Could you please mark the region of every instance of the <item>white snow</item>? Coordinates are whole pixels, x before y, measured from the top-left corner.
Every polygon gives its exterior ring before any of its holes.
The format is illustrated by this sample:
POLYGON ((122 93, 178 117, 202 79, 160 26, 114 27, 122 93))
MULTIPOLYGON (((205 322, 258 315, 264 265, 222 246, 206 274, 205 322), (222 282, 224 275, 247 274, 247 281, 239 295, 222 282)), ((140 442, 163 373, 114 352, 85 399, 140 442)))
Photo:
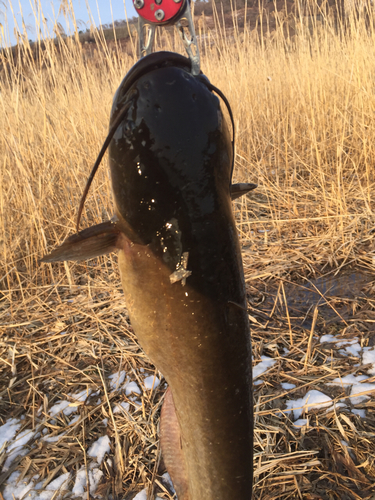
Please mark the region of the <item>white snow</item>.
POLYGON ((136 495, 133 499, 134 500, 147 500, 147 489, 144 489, 136 495))
MULTIPOLYGON (((12 443, 8 446, 7 450, 10 451, 23 446, 25 445, 34 437, 35 433, 31 429, 27 429, 23 431, 22 431, 12 443)), ((0 427, 0 431, 1 433, 1 429, 0 427)))
POLYGON ((129 411, 129 408, 130 406, 128 402, 121 402, 121 403, 116 405, 113 411, 113 414, 122 413, 123 413, 122 410, 123 408, 125 411, 129 411))
POLYGON ((15 436, 17 432, 21 426, 22 425, 19 420, 14 418, 9 418, 4 425, 0 426, 0 449, 2 448, 5 443, 11 441, 15 436))
POLYGON ((355 357, 359 357, 361 349, 362 349, 359 343, 358 342, 354 342, 350 345, 345 347, 346 354, 347 353, 355 357))
POLYGON ((366 411, 363 409, 352 409, 351 412, 356 415, 360 416, 361 418, 365 418, 366 414, 366 411))
POLYGON ((368 371, 369 374, 375 375, 375 348, 364 347, 363 352, 363 364, 372 364, 372 369, 371 367, 368 371))
MULTIPOLYGON (((75 483, 72 492, 76 497, 81 497, 86 500, 87 496, 87 476, 86 471, 83 466, 77 473, 75 483)), ((104 473, 99 469, 91 464, 88 472, 89 480, 89 490, 91 495, 94 495, 101 479, 104 473)))
POLYGON ((33 488, 34 484, 33 478, 31 481, 25 480, 17 484, 18 479, 21 473, 17 471, 11 474, 7 481, 7 485, 4 490, 3 493, 4 500, 12 500, 16 499, 17 500, 23 497, 33 488))
POLYGON ((118 390, 123 383, 125 379, 126 375, 126 372, 124 371, 121 371, 114 373, 108 377, 110 381, 110 388, 113 390, 118 390))
POLYGON ((42 488, 42 482, 40 482, 34 486, 34 484, 38 476, 35 476, 30 482, 22 481, 19 485, 17 482, 21 472, 13 472, 7 480, 7 485, 4 490, 3 493, 4 500, 20 500, 27 494, 28 500, 50 500, 54 497, 54 500, 59 500, 62 496, 61 494, 63 490, 67 489, 70 478, 70 472, 61 475, 47 485, 44 491, 35 491, 42 488))
POLYGON ((302 428, 303 427, 308 426, 308 419, 298 419, 294 422, 293 426, 298 428, 302 428))
POLYGON ((345 388, 351 386, 350 399, 351 403, 355 405, 367 400, 370 399, 370 393, 375 391, 375 384, 367 383, 360 383, 368 378, 366 375, 361 375, 357 376, 353 375, 348 375, 341 378, 337 378, 327 385, 336 385, 341 386, 345 388), (365 392, 369 394, 360 394, 365 392))
POLYGON ((282 411, 284 412, 293 411, 294 419, 298 420, 301 415, 302 415, 303 411, 307 412, 311 409, 318 408, 323 408, 332 405, 332 399, 328 396, 319 391, 315 390, 309 390, 303 398, 296 400, 287 401, 286 403, 287 409, 282 411))
POLYGON ((136 382, 129 382, 131 383, 127 383, 125 387, 125 392, 127 396, 131 394, 132 393, 141 394, 141 392, 136 382))
POLYGON ((257 378, 273 366, 276 362, 276 360, 272 358, 262 355, 261 358, 261 362, 256 365, 253 369, 253 377, 254 381, 257 378))
POLYGON ((42 438, 44 442, 51 443, 58 442, 62 436, 63 437, 66 433, 67 432, 63 432, 55 436, 45 436, 42 438))
POLYGON ((285 390, 289 390, 295 388, 296 386, 295 384, 289 383, 281 383, 281 387, 285 390))
POLYGON ((95 458, 99 465, 102 463, 105 454, 110 452, 110 440, 108 436, 107 435, 101 437, 96 441, 93 443, 88 452, 88 456, 95 458))
POLYGON ((149 376, 144 379, 144 385, 147 391, 148 390, 155 389, 160 383, 160 382, 159 378, 153 375, 149 376))
POLYGON ((255 381, 254 381, 253 385, 256 386, 263 384, 264 382, 264 381, 260 379, 255 381))
MULTIPOLYGON (((147 500, 147 489, 144 489, 136 495, 133 499, 134 500, 147 500)), ((164 500, 161 497, 157 496, 156 495, 155 500, 164 500)))
POLYGON ((74 394, 68 394, 74 401, 72 403, 66 400, 62 400, 57 403, 51 408, 49 412, 50 416, 54 416, 62 411, 66 416, 68 416, 77 410, 77 404, 74 403, 85 402, 88 396, 91 394, 92 390, 90 389, 86 389, 74 394))

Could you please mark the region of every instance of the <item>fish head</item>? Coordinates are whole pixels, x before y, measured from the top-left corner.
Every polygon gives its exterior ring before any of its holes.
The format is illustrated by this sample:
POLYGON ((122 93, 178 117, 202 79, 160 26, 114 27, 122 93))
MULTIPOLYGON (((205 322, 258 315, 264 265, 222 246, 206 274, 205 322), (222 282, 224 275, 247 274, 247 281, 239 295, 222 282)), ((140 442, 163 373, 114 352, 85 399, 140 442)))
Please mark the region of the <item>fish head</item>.
POLYGON ((109 145, 109 160, 116 211, 124 232, 132 241, 151 246, 153 252, 159 255, 174 269, 181 256, 181 248, 189 252, 190 246, 196 244, 191 237, 197 221, 221 211, 223 204, 230 210, 230 184, 232 157, 232 143, 219 98, 211 91, 208 79, 204 75, 192 76, 190 69, 190 60, 175 53, 159 52, 141 59, 125 77, 115 95, 111 113, 110 128, 125 108, 125 113, 109 145), (183 241, 185 235, 189 235, 189 241, 183 241))

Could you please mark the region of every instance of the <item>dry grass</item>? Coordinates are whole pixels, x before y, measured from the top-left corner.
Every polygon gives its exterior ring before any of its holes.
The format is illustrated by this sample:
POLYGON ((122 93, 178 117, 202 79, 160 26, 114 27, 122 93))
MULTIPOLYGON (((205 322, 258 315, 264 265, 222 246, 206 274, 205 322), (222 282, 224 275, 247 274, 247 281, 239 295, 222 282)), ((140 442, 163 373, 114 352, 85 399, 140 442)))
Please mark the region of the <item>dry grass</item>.
MULTIPOLYGON (((220 27, 201 38, 203 55, 202 68, 212 82, 230 98, 238 130, 235 181, 258 182, 258 190, 235 204, 249 295, 255 361, 264 353, 276 360, 264 384, 255 387, 256 421, 255 471, 256 483, 254 497, 261 500, 278 498, 371 499, 375 493, 375 433, 374 398, 359 406, 367 411, 365 420, 355 416, 346 408, 310 411, 310 426, 299 432, 288 418, 278 414, 288 400, 303 396, 309 389, 318 389, 338 401, 346 391, 326 385, 336 377, 367 372, 356 358, 343 357, 333 345, 320 345, 318 336, 324 333, 342 334, 344 338, 359 337, 362 346, 373 345, 374 300, 371 285, 363 297, 350 299, 351 314, 331 321, 312 309, 296 315, 288 306, 295 291, 287 282, 305 283, 304 279, 355 268, 366 274, 370 282, 375 267, 375 251, 373 247, 375 135, 375 32, 367 19, 352 20, 349 30, 337 32, 332 18, 310 30, 305 19, 283 19, 281 28, 259 39, 257 30, 224 34, 220 27), (291 391, 281 390, 280 381, 297 384, 291 391), (303 326, 302 317, 313 318, 312 326, 303 326), (292 38, 285 34, 289 25, 296 30, 292 38)), ((10 61, 10 77, 0 81, 0 424, 12 417, 25 416, 21 429, 47 430, 50 436, 68 432, 56 442, 47 444, 38 436, 28 444, 27 454, 16 459, 10 469, 0 474, 0 486, 14 469, 21 471, 21 479, 39 474, 46 485, 63 472, 77 472, 87 461, 87 449, 101 434, 111 436, 111 462, 100 465, 104 475, 97 494, 127 499, 150 482, 163 498, 172 498, 161 483, 157 431, 159 412, 165 387, 163 383, 154 391, 142 390, 139 407, 129 395, 108 391, 108 375, 122 368, 142 388, 144 373, 155 373, 139 346, 129 324, 118 277, 116 255, 79 264, 39 266, 36 260, 74 231, 76 211, 85 180, 106 134, 113 91, 136 59, 100 43, 93 58, 71 40, 66 41, 59 54, 51 43, 35 62, 25 46, 18 61, 10 61), (51 418, 49 411, 55 402, 83 389, 101 392, 77 407, 81 419, 70 428, 65 416, 51 418), (128 400, 130 410, 112 414, 113 405, 128 400)), ((108 219, 112 212, 108 169, 103 165, 86 204, 85 225, 108 219)), ((335 311, 346 297, 326 294, 324 298, 335 311)), ((0 467, 9 455, 5 449, 0 452, 0 467)), ((159 43, 174 44, 175 40, 159 38, 159 43)))

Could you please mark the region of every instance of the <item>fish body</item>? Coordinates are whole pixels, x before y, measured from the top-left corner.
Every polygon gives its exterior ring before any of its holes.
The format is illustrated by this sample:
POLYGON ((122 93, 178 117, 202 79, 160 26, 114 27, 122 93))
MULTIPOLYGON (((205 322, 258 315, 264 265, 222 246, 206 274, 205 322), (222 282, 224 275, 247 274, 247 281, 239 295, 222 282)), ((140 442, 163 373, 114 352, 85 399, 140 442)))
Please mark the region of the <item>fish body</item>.
POLYGON ((204 75, 193 77, 189 70, 189 60, 176 54, 156 53, 141 60, 125 78, 115 96, 111 114, 111 124, 123 115, 109 146, 109 158, 117 221, 99 229, 88 229, 64 243, 63 258, 73 256, 75 260, 89 250, 90 257, 104 252, 102 247, 119 248, 119 264, 126 303, 133 328, 144 350, 166 379, 173 396, 172 401, 181 437, 181 479, 175 483, 179 500, 250 500, 252 488, 253 434, 251 348, 245 289, 240 248, 231 203, 232 144, 219 100, 211 90, 204 75))

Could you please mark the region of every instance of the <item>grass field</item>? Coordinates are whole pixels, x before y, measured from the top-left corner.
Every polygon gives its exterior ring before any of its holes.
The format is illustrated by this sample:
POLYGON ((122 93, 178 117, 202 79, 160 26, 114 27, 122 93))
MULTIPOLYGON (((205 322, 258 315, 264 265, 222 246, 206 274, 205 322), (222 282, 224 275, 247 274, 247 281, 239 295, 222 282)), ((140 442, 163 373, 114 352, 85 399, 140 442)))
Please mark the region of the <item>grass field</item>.
MULTIPOLYGON (((237 131, 234 181, 257 182, 258 189, 233 203, 242 247, 252 326, 255 368, 268 367, 266 379, 260 374, 254 387, 256 417, 255 440, 255 499, 373 499, 375 494, 375 303, 373 281, 375 266, 374 226, 375 220, 375 32, 370 15, 348 18, 346 30, 328 15, 318 22, 311 18, 278 16, 280 27, 259 37, 259 26, 225 32, 217 22, 215 30, 202 32, 198 21, 204 74, 227 95, 233 109, 237 131), (290 410, 299 399, 306 421, 296 426, 290 410), (326 397, 311 405, 316 394, 317 390, 326 397)), ((73 37, 66 40, 57 54, 56 45, 47 41, 45 50, 34 60, 27 46, 21 46, 17 60, 7 59, 9 71, 0 84, 0 427, 0 461, 0 497, 21 499, 24 495, 49 500, 78 495, 89 499, 86 482, 98 498, 130 498, 147 486, 149 497, 173 498, 163 478, 157 430, 165 383, 138 346, 124 304, 115 254, 80 264, 39 265, 37 260, 74 232, 78 204, 88 175, 107 132, 110 108, 115 89, 137 59, 98 39, 96 49, 88 55, 73 37), (107 455, 101 463, 91 446, 103 436, 109 436, 107 455), (124 372, 117 386, 110 374, 124 372), (6 443, 4 436, 12 423, 14 431, 6 443), (80 491, 78 477, 84 478, 80 491)), ((108 167, 104 161, 88 198, 81 227, 109 219, 113 212, 108 167)), ((159 45, 182 48, 168 35, 168 39, 156 38, 159 45)))

